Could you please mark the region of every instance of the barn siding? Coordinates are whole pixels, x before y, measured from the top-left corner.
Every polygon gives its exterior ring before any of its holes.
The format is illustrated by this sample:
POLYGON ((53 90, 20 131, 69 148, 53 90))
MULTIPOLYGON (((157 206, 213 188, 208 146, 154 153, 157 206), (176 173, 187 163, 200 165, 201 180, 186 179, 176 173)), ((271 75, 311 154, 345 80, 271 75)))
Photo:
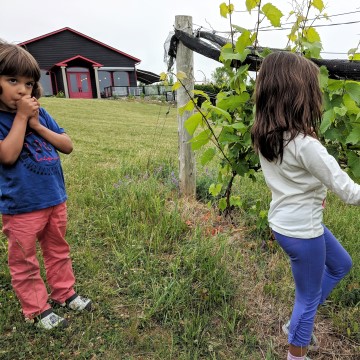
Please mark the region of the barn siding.
POLYGON ((28 50, 38 61, 41 68, 48 69, 57 63, 75 56, 80 55, 96 62, 100 63, 104 66, 134 67, 136 63, 134 60, 117 52, 79 35, 68 30, 63 31, 27 44, 25 46, 28 50))
MULTIPOLYGON (((84 57, 105 67, 125 67, 135 69, 129 72, 129 86, 137 86, 135 66, 139 61, 118 51, 112 49, 103 44, 99 43, 95 40, 74 32, 69 29, 65 29, 62 31, 56 32, 43 37, 26 42, 22 45, 36 58, 42 70, 52 70, 56 77, 58 91, 64 91, 64 86, 60 68, 53 66, 56 64, 75 57, 80 56, 84 57)), ((91 75, 91 83, 94 97, 96 97, 96 91, 94 75, 92 64, 82 59, 75 59, 69 63, 68 66, 79 66, 89 68, 91 75)))

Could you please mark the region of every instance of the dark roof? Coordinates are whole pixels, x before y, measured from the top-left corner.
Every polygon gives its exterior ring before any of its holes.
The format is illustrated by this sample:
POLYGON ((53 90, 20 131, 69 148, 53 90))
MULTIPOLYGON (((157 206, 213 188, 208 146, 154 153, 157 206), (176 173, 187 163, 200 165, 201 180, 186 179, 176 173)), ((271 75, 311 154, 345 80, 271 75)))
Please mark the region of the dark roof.
POLYGON ((117 49, 103 43, 99 41, 81 33, 75 30, 68 27, 63 28, 43 35, 23 42, 18 44, 18 45, 22 46, 35 42, 44 38, 49 37, 53 35, 61 32, 68 31, 73 32, 73 33, 85 38, 98 44, 102 46, 112 50, 133 60, 138 63, 142 62, 141 61, 141 60, 123 52, 117 49))
POLYGON ((137 69, 136 68, 137 80, 147 85, 150 84, 161 81, 160 80, 160 76, 154 73, 148 71, 137 69))

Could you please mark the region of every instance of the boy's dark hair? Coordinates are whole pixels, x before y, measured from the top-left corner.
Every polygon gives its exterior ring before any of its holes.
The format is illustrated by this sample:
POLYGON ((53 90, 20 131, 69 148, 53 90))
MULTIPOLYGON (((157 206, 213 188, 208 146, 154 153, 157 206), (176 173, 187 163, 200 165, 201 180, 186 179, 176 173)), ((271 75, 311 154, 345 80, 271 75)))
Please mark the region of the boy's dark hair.
MULTIPOLYGON (((41 74, 40 68, 37 62, 33 56, 27 51, 23 48, 17 45, 5 42, 0 39, 0 75, 13 76, 23 76, 28 77, 33 79, 35 83, 32 91, 32 95, 38 99, 42 96, 41 87, 39 82, 41 74)), ((2 93, 2 89, 0 86, 0 94, 2 93)))
POLYGON ((260 152, 269 162, 280 158, 282 162, 284 146, 300 134, 317 137, 317 130, 322 114, 322 95, 319 83, 319 68, 309 60, 299 55, 289 52, 281 51, 269 54, 263 61, 256 81, 255 94, 255 121, 251 131, 252 140, 255 151, 260 152))

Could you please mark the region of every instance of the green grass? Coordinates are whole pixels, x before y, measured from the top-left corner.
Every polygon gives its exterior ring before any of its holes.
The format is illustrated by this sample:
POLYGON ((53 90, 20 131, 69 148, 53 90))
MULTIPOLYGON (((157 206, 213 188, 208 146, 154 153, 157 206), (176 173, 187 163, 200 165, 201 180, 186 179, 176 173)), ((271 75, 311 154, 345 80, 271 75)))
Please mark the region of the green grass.
MULTIPOLYGON (((23 321, 20 307, 11 287, 8 269, 6 239, 2 236, 0 246, 0 359, 184 359, 284 359, 286 340, 278 328, 290 313, 293 295, 293 285, 287 259, 275 243, 264 242, 269 246, 261 248, 265 236, 254 228, 256 217, 243 211, 235 213, 235 227, 217 216, 204 204, 178 199, 177 178, 178 169, 176 109, 165 104, 129 101, 79 100, 44 98, 41 103, 67 131, 76 146, 73 153, 62 157, 69 198, 68 202, 69 218, 67 237, 72 249, 73 266, 77 280, 76 291, 93 298, 96 310, 89 314, 77 314, 61 311, 71 322, 70 328, 62 332, 42 333, 23 321), (214 237, 213 229, 221 230, 214 237)), ((331 196, 326 213, 326 223, 345 245, 355 262, 351 273, 334 292, 329 303, 320 313, 333 331, 332 340, 341 338, 351 354, 359 350, 359 289, 360 267, 358 208, 343 205, 331 196)), ((235 189, 249 206, 261 197, 261 206, 267 207, 269 193, 260 175, 260 181, 254 184, 244 179, 237 181, 235 189)), ((214 170, 199 168, 198 184, 204 198, 214 170)))

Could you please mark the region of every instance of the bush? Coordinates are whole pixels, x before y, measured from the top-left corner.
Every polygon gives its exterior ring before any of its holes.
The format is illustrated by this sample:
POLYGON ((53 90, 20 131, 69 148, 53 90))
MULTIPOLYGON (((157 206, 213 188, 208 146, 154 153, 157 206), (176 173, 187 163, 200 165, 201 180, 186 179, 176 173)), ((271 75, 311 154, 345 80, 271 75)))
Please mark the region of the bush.
POLYGON ((63 91, 59 91, 56 95, 55 97, 60 98, 65 98, 65 93, 63 91))

